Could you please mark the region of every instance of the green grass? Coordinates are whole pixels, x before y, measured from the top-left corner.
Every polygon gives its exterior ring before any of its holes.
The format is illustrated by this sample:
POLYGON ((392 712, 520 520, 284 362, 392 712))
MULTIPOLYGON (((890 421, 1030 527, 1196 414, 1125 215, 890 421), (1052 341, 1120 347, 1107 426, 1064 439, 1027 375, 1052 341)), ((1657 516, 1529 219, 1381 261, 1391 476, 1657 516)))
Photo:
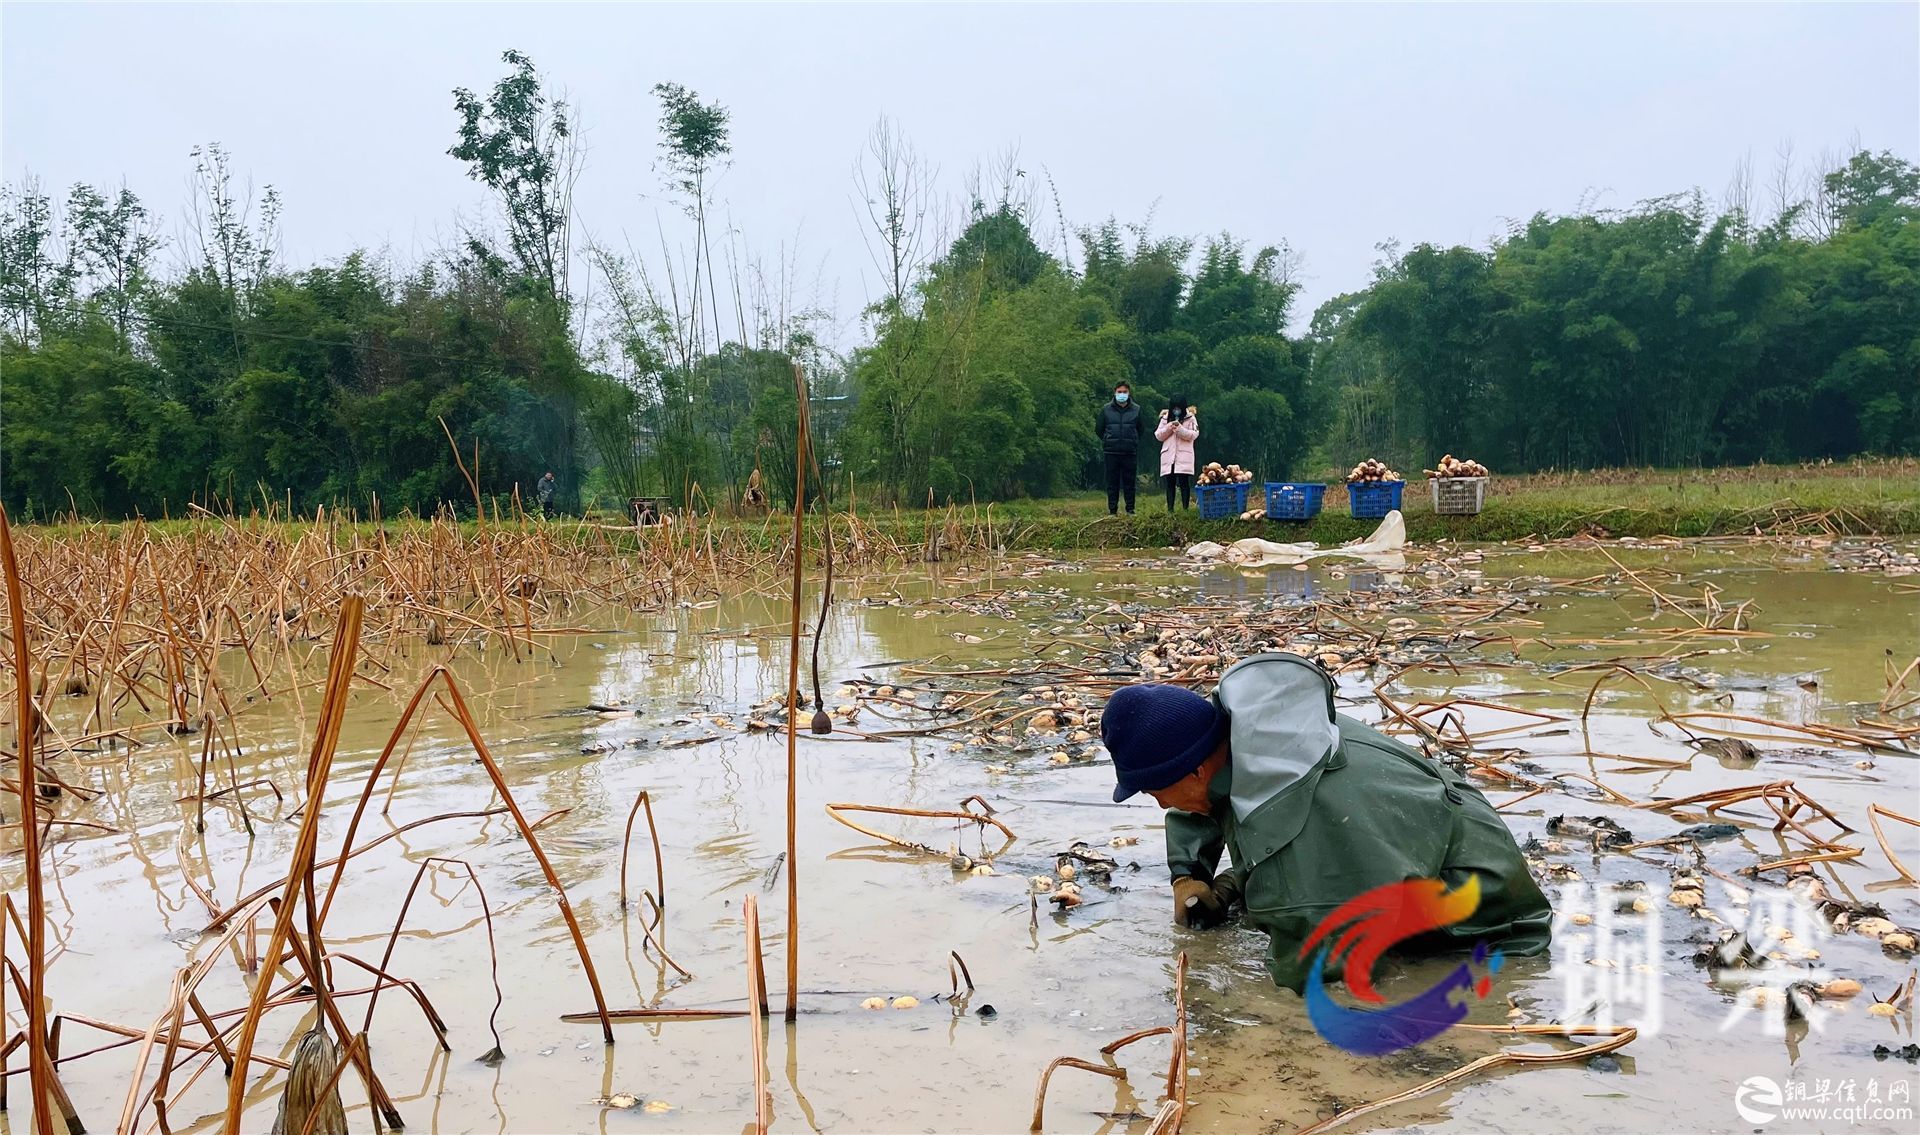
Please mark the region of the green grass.
MULTIPOLYGON (((1494 478, 1485 509, 1472 518, 1434 515, 1424 479, 1408 481, 1402 511, 1411 541, 1494 541, 1561 537, 1591 532, 1622 536, 1840 533, 1883 536, 1920 534, 1920 459, 1788 468, 1758 466, 1697 470, 1613 470, 1494 478)), ((909 550, 925 544, 928 531, 957 521, 965 543, 978 547, 990 526, 992 543, 1013 552, 1181 547, 1203 540, 1227 542, 1248 536, 1332 544, 1364 537, 1378 521, 1350 519, 1344 485, 1330 484, 1322 515, 1309 523, 1201 521, 1196 509, 1168 515, 1158 485, 1141 487, 1134 517, 1109 518, 1103 493, 981 504, 954 502, 954 508, 880 507, 861 500, 861 518, 909 550)), ((750 548, 773 550, 786 540, 783 518, 713 519, 712 523, 750 548)), ((156 522, 157 533, 183 532, 217 523, 204 517, 156 522)), ((632 535, 589 527, 584 531, 617 547, 631 547, 632 535)), ((563 539, 584 532, 572 518, 553 522, 548 532, 563 539)), ((342 536, 372 536, 373 524, 341 523, 342 536)), ((424 521, 389 520, 388 531, 424 521)), ((599 516, 592 522, 618 526, 619 516, 599 516)), ((1257 506, 1263 495, 1256 483, 1248 503, 1257 506)))
MULTIPOLYGON (((1402 500, 1409 539, 1489 541, 1560 537, 1601 530, 1615 536, 1708 536, 1762 532, 1900 535, 1920 533, 1920 463, 1908 461, 1802 469, 1759 467, 1688 471, 1610 470, 1581 474, 1494 478, 1484 511, 1470 518, 1433 514, 1425 480, 1409 480, 1402 500)), ((1206 540, 1225 542, 1251 535, 1284 541, 1340 542, 1366 536, 1378 522, 1350 518, 1344 486, 1330 484, 1321 516, 1310 522, 1200 521, 1196 510, 1167 515, 1161 493, 1140 493, 1136 517, 1107 518, 1104 493, 1048 500, 1009 502, 978 511, 1008 536, 1009 547, 1055 549, 1167 546, 1206 540)), ((1248 501, 1252 507, 1262 495, 1257 484, 1248 501)))

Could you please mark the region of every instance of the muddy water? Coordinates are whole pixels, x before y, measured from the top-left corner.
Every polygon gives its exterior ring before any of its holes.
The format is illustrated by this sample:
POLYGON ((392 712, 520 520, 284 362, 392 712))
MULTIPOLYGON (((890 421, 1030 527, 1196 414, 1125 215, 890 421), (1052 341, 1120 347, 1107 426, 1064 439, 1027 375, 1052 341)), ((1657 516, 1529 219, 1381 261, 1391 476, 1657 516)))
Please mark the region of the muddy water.
MULTIPOLYGON (((946 736, 884 742, 803 738, 799 752, 799 860, 782 865, 785 739, 740 731, 754 706, 786 683, 785 605, 750 597, 648 617, 579 611, 584 633, 527 662, 457 651, 450 662, 526 814, 568 809, 538 833, 579 916, 610 1007, 744 1005, 742 896, 760 896, 776 1010, 784 981, 784 869, 800 871, 800 1020, 769 1030, 776 1131, 1025 1131, 1041 1066, 1171 1019, 1173 956, 1190 951, 1194 1041, 1190 1131, 1285 1131, 1428 1079, 1510 1042, 1461 1033, 1384 1060, 1341 1055, 1313 1034, 1295 997, 1266 982, 1259 934, 1234 928, 1194 934, 1171 928, 1156 809, 1111 803, 1105 761, 1054 766, 1039 756, 953 751, 946 736), (988 877, 956 876, 945 860, 892 849, 831 821, 822 806, 840 800, 944 809, 977 792, 1019 836, 988 877), (638 791, 649 791, 665 848, 668 947, 691 978, 644 954, 638 916, 618 904, 621 829, 638 791), (1127 837, 1113 886, 1068 915, 1031 914, 1024 880, 1075 839, 1103 846, 1127 837), (965 957, 978 987, 964 1005, 947 1005, 949 950, 965 957), (862 1010, 865 997, 918 997, 913 1009, 862 1010), (595 714, 588 704, 638 706, 638 712, 595 714)), ((376 962, 419 861, 458 856, 479 871, 498 941, 502 1063, 484 1064, 494 1003, 485 927, 472 886, 448 871, 427 876, 390 968, 420 983, 450 1028, 444 1054, 408 997, 384 993, 372 1029, 374 1060, 411 1131, 733 1131, 751 1127, 753 1078, 745 1020, 616 1025, 616 1045, 558 1015, 592 1008, 591 992, 531 851, 503 816, 418 827, 352 862, 328 925, 330 948, 376 962), (655 1109, 597 1102, 627 1093, 655 1109)), ((1617 1070, 1573 1066, 1493 1074, 1351 1123, 1347 1129, 1720 1131, 1745 1128, 1731 1101, 1745 1077, 1920 1088, 1915 1066, 1871 1052, 1914 1042, 1911 1017, 1869 1017, 1863 998, 1787 1030, 1756 1011, 1722 1029, 1743 991, 1716 987, 1689 961, 1699 926, 1665 903, 1672 850, 1597 857, 1577 847, 1549 858, 1578 875, 1566 904, 1644 894, 1660 917, 1643 970, 1582 965, 1594 928, 1565 927, 1553 957, 1511 963, 1472 1020, 1565 1021, 1604 1010, 1645 1025, 1646 1008, 1594 984, 1599 973, 1657 981, 1658 1024, 1620 1055, 1617 1070)), ((210 807, 200 835, 189 804, 198 739, 65 763, 106 793, 77 815, 132 834, 65 838, 53 848, 54 1009, 144 1029, 164 1004, 172 974, 203 951, 209 910, 187 877, 223 906, 278 875, 295 830, 266 789, 246 791, 259 831, 251 840, 232 807, 210 807)), ((1396 697, 1473 696, 1559 716, 1507 738, 1545 771, 1588 774, 1637 799, 1788 778, 1861 829, 1862 858, 1820 868, 1835 894, 1884 904, 1896 922, 1920 924, 1920 889, 1902 887, 1863 827, 1869 801, 1915 812, 1920 761, 1767 741, 1757 766, 1729 767, 1653 730, 1651 696, 1622 684, 1604 687, 1583 733, 1577 718, 1593 676, 1555 680, 1544 668, 1672 649, 1621 643, 1680 618, 1641 595, 1597 587, 1558 588, 1540 602, 1538 637, 1484 655, 1522 665, 1408 679, 1396 697), (1693 759, 1684 771, 1584 754, 1693 759)), ((1842 723, 1881 694, 1886 652, 1906 661, 1920 644, 1920 600, 1879 576, 1828 572, 1823 559, 1743 551, 1632 553, 1631 566, 1715 583, 1768 634, 1683 660, 1695 683, 1659 687, 1668 707, 1842 723)), ((1262 602, 1393 581, 1340 565, 1185 575, 1170 565, 1099 561, 1043 571, 1018 561, 995 572, 879 578, 846 587, 821 644, 822 681, 897 674, 903 662, 947 669, 1019 661, 1066 632, 1048 618, 1049 594, 1165 603, 1168 590, 1262 602), (1035 593, 1000 619, 934 601, 1012 587, 1035 593)), ((488 807, 490 784, 457 730, 436 713, 421 731, 384 815, 385 779, 359 841, 419 818, 488 807)), ((1158 1037, 1123 1052, 1130 1083, 1061 1071, 1047 1105, 1049 1131, 1141 1131, 1170 1051, 1158 1037)), ((322 850, 338 848, 352 803, 400 711, 399 697, 368 687, 355 698, 327 797, 322 850)), ((242 779, 270 778, 294 797, 316 697, 297 707, 284 696, 245 709, 242 779)), ((110 1130, 126 1095, 131 1048, 66 1064, 62 1072, 90 1129, 110 1130)), ((1570 794, 1533 798, 1509 815, 1522 840, 1559 814, 1608 815, 1648 840, 1700 819, 1614 807, 1570 794)), ((1907 970, 1857 935, 1818 943, 1821 965, 1885 993, 1907 970)), ((1706 846, 1707 863, 1727 873, 1796 847, 1746 811, 1738 838, 1706 846)), ((1578 555, 1509 553, 1473 566, 1488 576, 1594 577, 1611 565, 1578 555)), ((175 1130, 217 1130, 226 1091, 215 1067, 170 1112, 175 1130)), ((401 692, 448 649, 383 646, 384 680, 401 692)), ((213 1010, 245 1003, 240 965, 224 964, 202 993, 213 1010)), ((958 837, 939 821, 874 821, 943 850, 958 837)), ((1411 965, 1381 983, 1389 1000, 1425 988, 1440 971, 1411 965)), ((278 1077, 258 1087, 246 1130, 269 1126, 278 1077)), ((653 887, 651 858, 636 831, 630 890, 653 887)), ((290 1009, 268 1023, 272 1052, 307 1023, 290 1009)), ((1346 682, 1347 713, 1379 716, 1365 685, 1346 682)), ((107 1039, 69 1022, 61 1051, 79 1052, 107 1039)), ((1907 863, 1920 867, 1920 832, 1889 829, 1907 863)), ((346 1093, 355 1130, 369 1126, 364 1096, 350 1076, 346 1093)), ((1514 723, 1508 715, 1474 713, 1474 730, 1514 723)), ((1882 1119, 1827 1130, 1910 1130, 1882 1119)), ((1715 878, 1708 894, 1717 906, 1739 905, 1715 878)), ((358 1028, 366 999, 343 1003, 358 1028)), ((337 983, 362 984, 344 962, 337 983)))

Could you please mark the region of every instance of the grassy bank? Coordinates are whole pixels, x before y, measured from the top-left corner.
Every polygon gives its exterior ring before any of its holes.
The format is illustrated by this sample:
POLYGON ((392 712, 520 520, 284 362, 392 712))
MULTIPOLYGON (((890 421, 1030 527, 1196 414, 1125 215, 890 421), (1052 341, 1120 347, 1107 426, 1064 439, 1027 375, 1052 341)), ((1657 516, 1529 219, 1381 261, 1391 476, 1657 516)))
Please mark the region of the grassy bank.
MULTIPOLYGON (((1500 541, 1590 534, 1639 537, 1768 534, 1920 535, 1920 459, 1786 468, 1761 466, 1698 470, 1609 470, 1494 478, 1485 509, 1472 518, 1434 515, 1424 480, 1408 481, 1402 507, 1410 540, 1500 541)), ((845 562, 924 558, 932 532, 944 558, 994 546, 1013 552, 1179 547, 1203 540, 1228 542, 1248 536, 1332 544, 1365 537, 1378 523, 1349 518, 1345 486, 1329 484, 1323 514, 1311 522, 1201 521, 1194 509, 1169 515, 1157 487, 1141 487, 1137 516, 1110 518, 1102 494, 935 508, 860 506, 858 520, 835 524, 845 562), (844 546, 857 535, 864 544, 844 546)), ((545 521, 514 515, 490 531, 543 534, 558 546, 631 552, 675 547, 689 555, 753 561, 778 555, 789 539, 786 516, 696 517, 689 523, 634 533, 617 514, 545 521)), ((330 515, 340 541, 351 542, 427 526, 418 519, 395 519, 378 526, 330 515)), ((158 535, 177 535, 233 523, 202 516, 153 522, 148 530, 158 535)), ((254 517, 237 521, 253 531, 285 524, 289 538, 297 538, 312 518, 288 522, 254 517)), ((119 525, 35 526, 42 533, 112 530, 119 525)), ((470 537, 479 529, 470 519, 459 524, 470 537)), ((1260 502, 1257 484, 1248 504, 1260 502)))
MULTIPOLYGON (((1920 462, 1910 461, 1786 469, 1762 466, 1709 470, 1615 470, 1494 479, 1484 512, 1472 517, 1435 515, 1424 480, 1408 481, 1402 507, 1410 540, 1492 541, 1573 536, 1585 532, 1615 536, 1787 534, 1920 535, 1920 462)), ((1283 541, 1341 542, 1366 536, 1378 522, 1351 519, 1344 485, 1331 484, 1320 517, 1306 523, 1199 521, 1196 510, 1167 515, 1161 494, 1142 491, 1136 517, 1108 518, 1104 495, 1088 494, 1054 500, 1012 502, 969 511, 992 521, 997 539, 1013 550, 1156 547, 1210 540, 1225 542, 1252 535, 1283 541)), ((902 514, 895 537, 904 542, 924 537, 925 520, 902 514)))

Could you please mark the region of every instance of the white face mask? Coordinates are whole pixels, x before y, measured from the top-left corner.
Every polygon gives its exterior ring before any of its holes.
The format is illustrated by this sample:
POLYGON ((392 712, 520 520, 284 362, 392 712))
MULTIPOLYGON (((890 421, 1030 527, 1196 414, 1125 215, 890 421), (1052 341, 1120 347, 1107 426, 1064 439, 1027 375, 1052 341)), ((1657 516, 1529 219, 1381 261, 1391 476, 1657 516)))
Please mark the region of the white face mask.
POLYGON ((1115 402, 1122 405, 1126 404, 1129 400, 1129 393, 1125 391, 1119 391, 1114 394, 1115 402))

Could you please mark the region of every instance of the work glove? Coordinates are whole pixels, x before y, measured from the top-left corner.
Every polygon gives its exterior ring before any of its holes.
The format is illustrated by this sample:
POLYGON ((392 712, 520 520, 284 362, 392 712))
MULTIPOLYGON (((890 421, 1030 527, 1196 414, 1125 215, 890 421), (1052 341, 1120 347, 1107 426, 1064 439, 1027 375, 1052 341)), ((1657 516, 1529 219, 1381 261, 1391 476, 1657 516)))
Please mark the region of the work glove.
POLYGON ((1191 877, 1173 879, 1174 905, 1174 921, 1176 925, 1193 929, 1208 929, 1225 921, 1238 891, 1237 886, 1227 886, 1228 880, 1221 880, 1219 884, 1205 882, 1191 877))

